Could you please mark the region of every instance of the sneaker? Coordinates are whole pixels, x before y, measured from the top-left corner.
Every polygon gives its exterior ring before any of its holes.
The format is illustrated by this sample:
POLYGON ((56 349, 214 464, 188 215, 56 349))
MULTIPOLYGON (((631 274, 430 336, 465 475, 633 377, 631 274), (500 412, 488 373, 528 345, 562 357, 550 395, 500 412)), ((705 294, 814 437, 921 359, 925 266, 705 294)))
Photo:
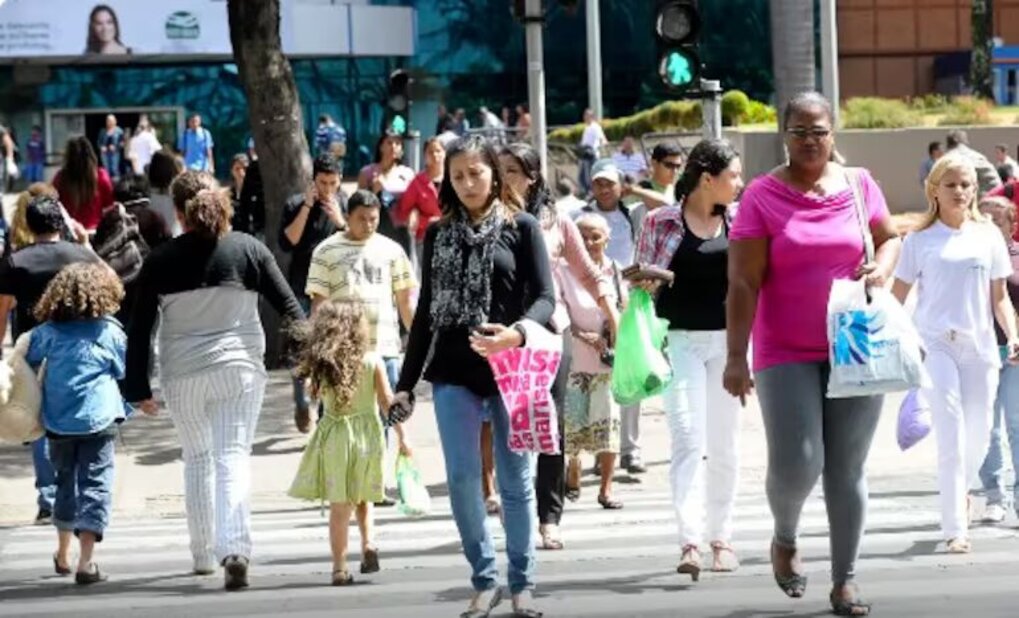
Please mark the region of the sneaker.
POLYGON ((225 571, 225 589, 228 591, 236 591, 248 587, 248 567, 249 563, 248 559, 242 556, 232 555, 224 559, 223 564, 225 571))
POLYGON ((1006 515, 1006 510, 1002 504, 989 504, 985 510, 981 522, 988 524, 999 524, 1005 521, 1006 515))
POLYGON ((626 462, 621 464, 621 467, 626 469, 629 474, 643 474, 647 472, 647 469, 639 456, 632 456, 625 461, 626 462))
POLYGON ((47 525, 52 523, 52 511, 42 508, 40 508, 35 518, 34 523, 36 525, 47 525))

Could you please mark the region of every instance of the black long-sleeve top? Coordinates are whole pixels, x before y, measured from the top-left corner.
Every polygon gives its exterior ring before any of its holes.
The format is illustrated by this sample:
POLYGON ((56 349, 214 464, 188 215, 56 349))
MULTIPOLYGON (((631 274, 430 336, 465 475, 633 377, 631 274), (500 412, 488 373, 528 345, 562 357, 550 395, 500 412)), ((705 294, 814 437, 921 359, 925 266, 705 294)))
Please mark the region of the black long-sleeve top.
POLYGON ((185 233, 154 250, 146 259, 137 281, 137 295, 128 332, 127 369, 121 390, 128 401, 135 402, 152 398, 148 372, 152 331, 157 315, 161 309, 160 340, 160 377, 162 381, 195 375, 209 370, 228 367, 245 367, 264 372, 265 337, 258 311, 258 294, 264 295, 273 307, 289 321, 304 319, 303 311, 269 250, 253 237, 235 231, 217 240, 208 240, 191 233, 185 233))
MULTIPOLYGON (((514 225, 506 225, 496 243, 491 277, 492 295, 488 322, 509 326, 523 318, 544 325, 548 324, 555 308, 555 296, 551 270, 539 221, 529 214, 519 213, 514 216, 514 225)), ((429 226, 425 239, 422 270, 422 285, 418 306, 410 332, 407 350, 396 391, 411 392, 419 379, 434 337, 435 353, 423 377, 430 382, 463 386, 480 396, 488 397, 499 393, 488 362, 470 348, 468 330, 462 327, 433 332, 431 316, 432 288, 431 264, 436 236, 442 224, 429 226)))

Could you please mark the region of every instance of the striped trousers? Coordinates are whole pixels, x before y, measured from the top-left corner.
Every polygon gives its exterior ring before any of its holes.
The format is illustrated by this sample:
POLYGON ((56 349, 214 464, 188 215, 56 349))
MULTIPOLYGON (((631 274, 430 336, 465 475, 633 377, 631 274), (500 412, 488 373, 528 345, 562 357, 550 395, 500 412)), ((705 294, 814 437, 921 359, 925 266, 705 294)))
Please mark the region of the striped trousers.
POLYGON ((182 444, 185 480, 185 498, 192 555, 196 567, 210 567, 231 555, 251 557, 250 508, 250 454, 267 380, 264 371, 243 367, 228 367, 165 381, 163 389, 172 420, 182 444))

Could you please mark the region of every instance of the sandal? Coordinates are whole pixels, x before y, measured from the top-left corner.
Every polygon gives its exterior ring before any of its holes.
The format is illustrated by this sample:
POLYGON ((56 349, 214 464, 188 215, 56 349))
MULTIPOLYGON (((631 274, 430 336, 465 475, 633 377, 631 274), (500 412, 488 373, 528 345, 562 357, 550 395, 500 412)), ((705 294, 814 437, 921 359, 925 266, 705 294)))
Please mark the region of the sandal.
POLYGON ((331 584, 333 586, 347 586, 353 584, 354 578, 347 569, 338 569, 333 571, 332 575, 331 584))
POLYGON ((380 570, 379 559, 379 554, 377 549, 369 548, 362 551, 362 558, 360 566, 360 574, 366 574, 375 573, 380 570))
POLYGON ((776 583, 785 594, 791 598, 802 598, 805 593, 808 581, 807 576, 797 571, 798 556, 798 552, 795 547, 783 547, 773 540, 771 547, 771 559, 774 578, 776 583), (793 552, 789 559, 789 568, 791 572, 789 575, 781 575, 775 567, 776 559, 776 551, 779 549, 785 549, 793 552))
POLYGON ((860 600, 855 585, 852 589, 853 595, 848 599, 836 597, 836 591, 832 591, 829 598, 832 609, 832 614, 840 616, 865 616, 870 614, 871 605, 860 600))
POLYGON ((955 538, 949 540, 946 545, 948 553, 955 554, 968 554, 971 550, 971 545, 968 539, 962 538, 955 538))
POLYGON ((681 560, 675 571, 680 574, 687 574, 691 576, 692 581, 698 582, 701 569, 700 556, 697 546, 692 544, 683 546, 681 560))
POLYGON ((70 575, 72 572, 71 566, 61 566, 59 563, 58 558, 56 554, 53 554, 53 560, 54 570, 57 575, 64 576, 70 575))
POLYGON ((603 509, 610 510, 618 510, 623 508, 623 503, 619 501, 611 499, 608 495, 599 495, 597 502, 601 505, 603 509))
POLYGON ((514 607, 511 616, 514 618, 542 618, 544 613, 529 606, 533 603, 533 598, 529 591, 526 590, 515 596, 514 601, 514 607))
POLYGON ((571 502, 575 502, 579 500, 581 496, 581 487, 571 487, 567 486, 565 493, 565 497, 571 502))
POLYGON ((485 591, 477 592, 472 605, 478 605, 480 606, 468 610, 460 614, 460 618, 488 618, 493 610, 499 605, 502 599, 502 588, 496 588, 491 591, 485 591), (487 604, 480 603, 483 596, 489 592, 492 592, 492 596, 487 604))
POLYGON ((732 572, 737 570, 740 565, 739 561, 731 545, 722 541, 715 541, 711 543, 713 555, 713 561, 711 571, 716 572, 732 572))
POLYGON ((539 527, 539 532, 541 540, 541 548, 545 550, 560 550, 564 549, 564 544, 558 532, 558 526, 551 524, 544 524, 539 527))
POLYGON ((75 583, 81 585, 88 585, 107 581, 108 577, 99 568, 98 564, 94 563, 90 563, 88 566, 90 567, 88 571, 83 572, 79 570, 75 575, 75 583))

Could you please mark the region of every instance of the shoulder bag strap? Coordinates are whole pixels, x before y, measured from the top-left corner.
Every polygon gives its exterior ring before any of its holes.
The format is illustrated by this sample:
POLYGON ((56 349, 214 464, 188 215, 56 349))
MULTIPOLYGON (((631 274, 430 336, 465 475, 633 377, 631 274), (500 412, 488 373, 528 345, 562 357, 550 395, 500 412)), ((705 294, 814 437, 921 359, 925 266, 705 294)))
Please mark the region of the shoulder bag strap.
POLYGON ((624 300, 622 296, 621 285, 621 277, 617 263, 614 260, 612 264, 613 274, 613 282, 617 296, 617 309, 622 311, 624 300))
POLYGON ((873 238, 869 226, 866 206, 861 187, 859 170, 847 168, 845 171, 847 180, 853 194, 854 209, 859 226, 864 242, 866 262, 873 262, 875 259, 875 248, 873 238))

